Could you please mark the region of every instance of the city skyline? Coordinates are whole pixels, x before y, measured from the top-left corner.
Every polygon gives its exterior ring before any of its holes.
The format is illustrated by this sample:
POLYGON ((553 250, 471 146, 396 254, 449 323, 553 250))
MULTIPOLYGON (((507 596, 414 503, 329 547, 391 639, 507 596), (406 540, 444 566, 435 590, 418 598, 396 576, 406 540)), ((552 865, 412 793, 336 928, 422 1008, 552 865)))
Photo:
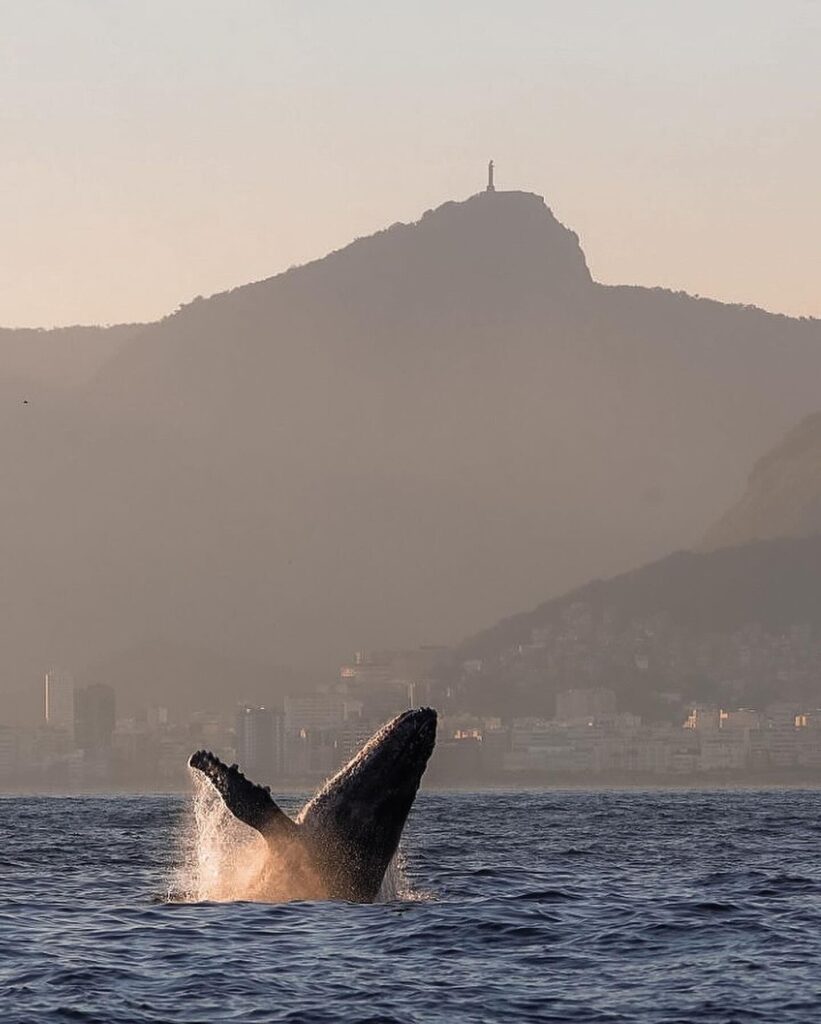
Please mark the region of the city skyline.
MULTIPOLYGON (((474 659, 454 664, 452 650, 423 648, 407 651, 357 652, 333 680, 308 692, 290 693, 263 706, 240 701, 220 712, 193 709, 172 716, 163 706, 146 705, 138 716, 117 714, 115 689, 101 682, 76 687, 70 672, 49 670, 43 678, 44 703, 42 725, 25 730, 0 726, 0 793, 22 788, 45 792, 182 791, 191 783, 185 768, 192 744, 211 751, 226 763, 236 763, 248 779, 276 790, 300 792, 328 778, 352 758, 379 727, 420 700, 440 708, 439 739, 428 782, 433 788, 519 786, 687 784, 731 785, 747 782, 814 782, 821 778, 821 708, 818 700, 783 696, 755 706, 666 693, 667 712, 643 717, 606 685, 581 682, 557 693, 551 712, 525 714, 500 700, 493 711, 476 711, 469 696, 479 677, 495 669, 474 659)), ((752 668, 761 657, 761 638, 747 633, 741 655, 752 668)), ((786 660, 802 676, 801 651, 797 647, 786 660)), ((531 654, 544 649, 544 632, 535 632, 531 654)), ((812 642, 808 630, 793 635, 805 647, 812 642)), ((646 672, 649 657, 641 655, 639 668, 646 672)), ((584 679, 582 660, 572 674, 584 679)), ((579 619, 567 624, 575 635, 579 619)))

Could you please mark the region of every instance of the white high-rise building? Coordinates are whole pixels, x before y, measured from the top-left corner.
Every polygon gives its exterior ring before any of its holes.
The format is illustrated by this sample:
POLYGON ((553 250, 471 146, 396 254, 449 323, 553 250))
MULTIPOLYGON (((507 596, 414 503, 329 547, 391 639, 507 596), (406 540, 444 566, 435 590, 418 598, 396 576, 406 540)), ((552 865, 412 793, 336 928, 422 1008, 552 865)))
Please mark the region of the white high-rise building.
POLYGON ((70 673, 51 670, 45 674, 44 705, 45 722, 50 726, 62 729, 73 735, 74 729, 74 696, 75 690, 73 677, 70 673))
POLYGON ((285 745, 282 713, 266 707, 243 706, 237 711, 236 730, 237 739, 236 748, 238 762, 244 773, 258 784, 274 784, 284 772, 285 745))

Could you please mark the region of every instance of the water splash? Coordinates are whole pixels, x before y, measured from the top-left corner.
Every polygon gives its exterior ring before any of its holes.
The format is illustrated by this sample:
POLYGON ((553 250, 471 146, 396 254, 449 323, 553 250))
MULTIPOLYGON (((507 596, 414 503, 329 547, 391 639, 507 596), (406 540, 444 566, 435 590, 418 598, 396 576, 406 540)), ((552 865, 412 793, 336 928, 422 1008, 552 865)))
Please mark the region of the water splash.
POLYGON ((436 894, 421 890, 414 887, 408 875, 406 858, 400 849, 394 856, 388 866, 375 901, 377 903, 416 902, 436 899, 436 894))
POLYGON ((174 878, 169 898, 175 902, 229 901, 285 902, 295 900, 319 900, 327 898, 326 890, 301 843, 284 839, 272 847, 258 833, 234 817, 212 785, 197 772, 192 770, 193 796, 181 839, 181 865, 174 878))
POLYGON ((255 898, 251 894, 258 888, 268 854, 267 844, 260 835, 239 821, 231 814, 214 788, 196 772, 192 772, 193 794, 181 837, 181 864, 172 881, 171 899, 183 902, 215 901, 222 902, 255 898))

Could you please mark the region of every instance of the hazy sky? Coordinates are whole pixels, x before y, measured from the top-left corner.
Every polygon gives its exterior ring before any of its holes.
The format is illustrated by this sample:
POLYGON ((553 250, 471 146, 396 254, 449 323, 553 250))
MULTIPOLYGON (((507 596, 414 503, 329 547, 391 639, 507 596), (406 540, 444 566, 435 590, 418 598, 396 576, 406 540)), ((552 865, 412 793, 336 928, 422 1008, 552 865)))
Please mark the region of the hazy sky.
POLYGON ((192 297, 270 275, 398 220, 414 220, 427 208, 481 189, 488 158, 497 160, 497 187, 535 190, 579 234, 594 276, 603 282, 657 284, 798 314, 821 315, 821 4, 815 0, 480 0, 393 2, 274 0, 0 0, 0 325, 39 325, 155 319, 192 297))

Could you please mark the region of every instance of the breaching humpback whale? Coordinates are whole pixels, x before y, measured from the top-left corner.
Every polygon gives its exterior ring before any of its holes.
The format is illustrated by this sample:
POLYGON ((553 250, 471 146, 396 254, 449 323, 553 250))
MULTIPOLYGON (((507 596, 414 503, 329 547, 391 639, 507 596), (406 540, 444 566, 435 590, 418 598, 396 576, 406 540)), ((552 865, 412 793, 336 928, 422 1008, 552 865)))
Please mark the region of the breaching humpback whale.
POLYGON ((259 832, 267 842, 270 856, 289 877, 288 899, 324 899, 372 902, 376 897, 389 864, 397 850, 401 834, 435 742, 437 714, 432 708, 406 710, 380 729, 350 762, 325 784, 293 820, 271 799, 270 788, 257 785, 246 778, 235 764, 229 767, 208 751, 196 751, 188 763, 209 779, 235 817, 259 832))

